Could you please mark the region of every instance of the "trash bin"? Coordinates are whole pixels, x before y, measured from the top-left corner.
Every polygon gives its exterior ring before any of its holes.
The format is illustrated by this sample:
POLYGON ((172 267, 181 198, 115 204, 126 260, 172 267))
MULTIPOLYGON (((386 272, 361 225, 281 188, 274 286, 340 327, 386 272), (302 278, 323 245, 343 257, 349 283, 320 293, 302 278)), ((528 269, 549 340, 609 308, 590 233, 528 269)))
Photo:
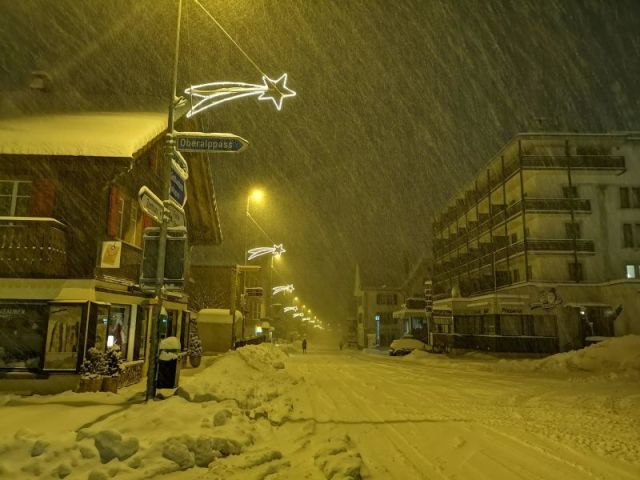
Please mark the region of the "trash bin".
POLYGON ((179 383, 180 365, 179 358, 179 354, 181 350, 181 346, 177 337, 169 337, 161 340, 159 347, 159 355, 157 381, 156 388, 177 388, 179 383))

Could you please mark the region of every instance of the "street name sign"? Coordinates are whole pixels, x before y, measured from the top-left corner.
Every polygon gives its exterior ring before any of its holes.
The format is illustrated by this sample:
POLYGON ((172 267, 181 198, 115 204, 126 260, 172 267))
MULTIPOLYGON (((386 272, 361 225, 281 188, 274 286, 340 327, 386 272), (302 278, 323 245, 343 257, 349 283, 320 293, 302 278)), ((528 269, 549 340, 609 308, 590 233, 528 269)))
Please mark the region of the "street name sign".
POLYGON ((243 151, 248 146, 249 142, 245 139, 234 134, 228 133, 214 133, 192 132, 175 132, 175 138, 177 150, 184 152, 224 153, 237 153, 243 151))
POLYGON ((168 219, 168 227, 186 227, 185 215, 183 211, 179 210, 176 205, 172 202, 166 202, 166 212, 168 219))
POLYGON ((138 202, 143 211, 157 222, 161 224, 164 212, 164 207, 163 203, 158 196, 153 193, 148 187, 142 186, 138 193, 138 202))

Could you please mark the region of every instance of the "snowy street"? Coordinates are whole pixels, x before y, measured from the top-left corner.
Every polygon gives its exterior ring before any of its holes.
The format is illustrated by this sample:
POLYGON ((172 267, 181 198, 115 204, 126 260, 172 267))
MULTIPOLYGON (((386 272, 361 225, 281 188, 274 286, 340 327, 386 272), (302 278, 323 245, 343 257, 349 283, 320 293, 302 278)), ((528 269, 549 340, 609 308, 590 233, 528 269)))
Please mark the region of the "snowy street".
POLYGON ((583 350, 536 360, 500 360, 476 353, 456 358, 417 352, 403 358, 349 350, 321 350, 312 345, 305 356, 292 346, 253 345, 208 360, 197 370, 184 370, 180 389, 169 399, 144 404, 137 389, 125 389, 117 394, 68 392, 51 396, 0 396, 0 478, 24 478, 51 477, 89 480, 166 478, 171 479, 404 479, 636 479, 640 474, 640 428, 639 337, 630 336, 583 350))
POLYGON ((351 437, 373 478, 637 478, 640 473, 640 425, 639 421, 640 389, 637 383, 579 380, 487 371, 481 362, 452 361, 433 355, 425 365, 398 358, 379 357, 357 353, 333 354, 324 353, 295 357, 289 365, 306 377, 318 432, 345 432, 351 437))

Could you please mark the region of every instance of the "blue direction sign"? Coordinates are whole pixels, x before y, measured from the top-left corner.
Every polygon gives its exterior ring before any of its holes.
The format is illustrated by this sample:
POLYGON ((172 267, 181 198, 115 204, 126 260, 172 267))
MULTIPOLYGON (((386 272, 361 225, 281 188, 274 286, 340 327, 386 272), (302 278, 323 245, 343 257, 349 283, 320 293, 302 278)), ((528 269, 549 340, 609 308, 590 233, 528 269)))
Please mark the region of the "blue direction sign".
POLYGON ((236 135, 228 133, 213 133, 191 132, 176 132, 175 135, 177 150, 184 152, 226 153, 237 153, 243 151, 248 145, 248 141, 245 139, 236 135))
POLYGON ((185 181, 179 173, 172 168, 170 178, 170 198, 176 202, 179 206, 183 207, 186 202, 186 188, 185 181))

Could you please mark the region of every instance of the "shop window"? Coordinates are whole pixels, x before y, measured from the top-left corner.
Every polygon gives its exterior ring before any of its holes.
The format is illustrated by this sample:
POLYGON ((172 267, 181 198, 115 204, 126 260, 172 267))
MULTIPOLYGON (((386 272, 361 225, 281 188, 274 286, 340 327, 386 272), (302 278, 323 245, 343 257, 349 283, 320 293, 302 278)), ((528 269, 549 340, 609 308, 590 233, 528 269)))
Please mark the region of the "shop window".
POLYGON ((517 336, 524 335, 523 320, 523 316, 513 315, 502 315, 500 318, 500 334, 507 336, 517 336))
POLYGON ((42 365, 42 353, 44 349, 48 311, 48 303, 18 303, 0 302, 0 368, 19 369, 39 369, 42 365))
POLYGON ((630 204, 629 189, 628 187, 620 187, 619 191, 620 195, 620 208, 630 208, 630 204))
POLYGON ((148 316, 148 310, 141 306, 137 306, 136 325, 133 359, 138 360, 145 358, 148 316))
POLYGON ((633 233, 632 224, 623 224, 623 247, 626 248, 633 248, 634 246, 633 233))
POLYGON ((96 305, 95 336, 94 347, 100 351, 105 351, 107 347, 107 336, 109 320, 109 307, 105 305, 96 305))
POLYGON ((31 199, 32 182, 28 181, 22 181, 0 180, 0 216, 13 216, 22 217, 29 216, 31 199))
POLYGON ((77 368, 78 356, 78 347, 80 332, 80 326, 83 313, 83 305, 74 305, 52 304, 49 309, 49 316, 44 365, 44 369, 63 370, 74 370, 77 368))
POLYGON ((109 315, 107 339, 107 348, 116 345, 120 346, 123 357, 127 357, 128 337, 130 322, 130 317, 131 307, 127 305, 112 305, 110 308, 109 315))

